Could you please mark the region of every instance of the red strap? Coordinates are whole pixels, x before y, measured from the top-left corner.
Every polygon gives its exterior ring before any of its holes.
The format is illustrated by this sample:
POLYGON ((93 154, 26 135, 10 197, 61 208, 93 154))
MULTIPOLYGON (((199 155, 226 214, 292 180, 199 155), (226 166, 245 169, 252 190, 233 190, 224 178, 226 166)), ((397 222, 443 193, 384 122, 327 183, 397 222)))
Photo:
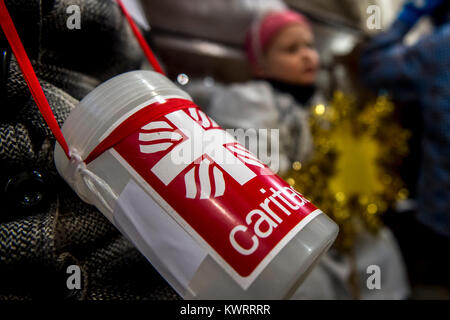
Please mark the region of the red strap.
POLYGON ((145 39, 141 33, 128 12, 126 8, 123 4, 121 0, 117 0, 117 2, 119 6, 126 18, 132 30, 142 49, 148 60, 154 69, 156 71, 164 75, 166 75, 165 74, 160 66, 151 49, 148 45, 145 39))
POLYGON ((58 142, 68 157, 70 157, 69 153, 69 149, 65 139, 55 118, 47 100, 40 84, 25 50, 18 34, 4 2, 4 0, 0 0, 0 24, 14 54, 32 95, 44 119, 58 142))
MULTIPOLYGON (((36 75, 4 2, 4 0, 0 0, 0 24, 10 45, 29 88, 34 99, 49 128, 64 151, 68 158, 70 158, 69 148, 51 109, 36 75)), ((128 119, 117 128, 90 153, 86 159, 86 163, 91 162, 105 151, 115 145, 142 126, 164 115, 177 110, 196 106, 191 101, 180 99, 171 99, 172 103, 168 105, 156 103, 144 108, 128 119), (158 109, 153 107, 157 105, 161 106, 158 109)), ((126 9, 121 0, 117 1, 141 47, 150 63, 156 71, 164 75, 163 71, 150 48, 126 9)))
POLYGON ((156 102, 149 105, 140 110, 128 118, 123 122, 110 134, 92 150, 85 160, 86 165, 87 164, 94 160, 104 152, 113 147, 131 134, 135 132, 145 125, 165 115, 175 111, 192 107, 198 108, 193 102, 188 100, 175 98, 176 99, 169 99, 164 103, 160 103, 156 102))

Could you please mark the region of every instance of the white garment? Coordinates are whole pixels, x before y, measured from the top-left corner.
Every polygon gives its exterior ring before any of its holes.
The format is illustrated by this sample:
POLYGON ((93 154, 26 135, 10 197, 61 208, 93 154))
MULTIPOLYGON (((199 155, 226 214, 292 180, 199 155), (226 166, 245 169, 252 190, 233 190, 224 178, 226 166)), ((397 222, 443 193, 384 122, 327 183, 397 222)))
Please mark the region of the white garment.
MULTIPOLYGON (((193 96, 195 100, 206 112, 210 116, 225 129, 279 129, 279 166, 273 166, 273 163, 265 163, 276 172, 282 172, 288 170, 293 161, 302 161, 308 158, 312 150, 312 138, 310 133, 308 121, 309 113, 309 107, 300 106, 290 94, 282 93, 275 91, 270 84, 264 81, 252 81, 245 83, 227 86, 217 85, 205 91, 201 92, 205 87, 198 84, 191 85, 187 91, 193 96)), ((258 139, 264 141, 270 146, 272 142, 265 132, 258 131, 258 139)), ((317 94, 310 99, 310 105, 319 103, 324 100, 317 94)))
MULTIPOLYGON (((358 284, 359 298, 365 300, 375 300, 406 299, 411 293, 403 260, 395 239, 388 228, 382 228, 376 237, 366 233, 357 238, 354 251, 358 284), (373 287, 373 277, 379 271, 374 271, 369 266, 375 266, 379 268, 380 284, 379 288, 373 287)), ((296 292, 291 298, 292 300, 315 299, 352 299, 352 291, 349 285, 352 267, 351 261, 349 256, 330 249, 324 256, 317 266, 311 272, 296 292)))

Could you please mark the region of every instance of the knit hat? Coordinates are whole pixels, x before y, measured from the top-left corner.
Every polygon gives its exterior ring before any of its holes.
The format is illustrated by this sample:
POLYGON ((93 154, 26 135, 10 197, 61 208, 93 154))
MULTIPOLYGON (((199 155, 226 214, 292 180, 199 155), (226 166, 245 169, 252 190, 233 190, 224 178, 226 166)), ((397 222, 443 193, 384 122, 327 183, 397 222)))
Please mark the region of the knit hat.
POLYGON ((259 70, 261 59, 262 61, 263 54, 266 50, 274 37, 278 34, 281 29, 289 25, 299 24, 310 28, 310 24, 307 18, 302 14, 289 10, 285 10, 283 11, 271 11, 267 13, 260 18, 255 20, 252 24, 246 35, 245 46, 247 57, 254 71, 259 70))

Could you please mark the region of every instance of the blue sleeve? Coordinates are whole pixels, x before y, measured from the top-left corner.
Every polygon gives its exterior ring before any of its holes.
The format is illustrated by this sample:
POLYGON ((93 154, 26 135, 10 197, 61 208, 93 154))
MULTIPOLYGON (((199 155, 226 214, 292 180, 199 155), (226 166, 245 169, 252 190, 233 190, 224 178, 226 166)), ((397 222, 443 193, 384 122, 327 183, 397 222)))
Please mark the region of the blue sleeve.
POLYGON ((360 64, 360 70, 363 82, 368 86, 378 90, 386 90, 401 100, 408 100, 414 98, 418 81, 422 74, 422 70, 425 66, 424 56, 421 51, 419 44, 409 47, 403 44, 403 39, 405 35, 409 30, 410 26, 399 20, 397 20, 388 31, 374 38, 362 54, 360 64))

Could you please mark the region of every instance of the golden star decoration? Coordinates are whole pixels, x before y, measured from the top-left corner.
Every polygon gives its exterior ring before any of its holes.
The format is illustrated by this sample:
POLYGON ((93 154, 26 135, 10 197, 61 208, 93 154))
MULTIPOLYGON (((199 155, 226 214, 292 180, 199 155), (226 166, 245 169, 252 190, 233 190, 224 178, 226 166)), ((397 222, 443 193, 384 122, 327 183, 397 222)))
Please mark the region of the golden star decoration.
POLYGON ((400 127, 393 117, 394 106, 387 96, 380 96, 374 101, 359 109, 354 98, 337 90, 329 106, 320 104, 313 107, 310 117, 310 127, 314 142, 314 150, 310 159, 303 163, 296 161, 292 163, 292 169, 281 175, 286 181, 332 218, 340 226, 340 232, 335 244, 336 249, 345 250, 352 250, 357 233, 369 231, 376 234, 382 226, 381 215, 394 205, 397 200, 407 199, 408 192, 397 170, 402 160, 408 152, 408 140, 411 132, 400 127))

